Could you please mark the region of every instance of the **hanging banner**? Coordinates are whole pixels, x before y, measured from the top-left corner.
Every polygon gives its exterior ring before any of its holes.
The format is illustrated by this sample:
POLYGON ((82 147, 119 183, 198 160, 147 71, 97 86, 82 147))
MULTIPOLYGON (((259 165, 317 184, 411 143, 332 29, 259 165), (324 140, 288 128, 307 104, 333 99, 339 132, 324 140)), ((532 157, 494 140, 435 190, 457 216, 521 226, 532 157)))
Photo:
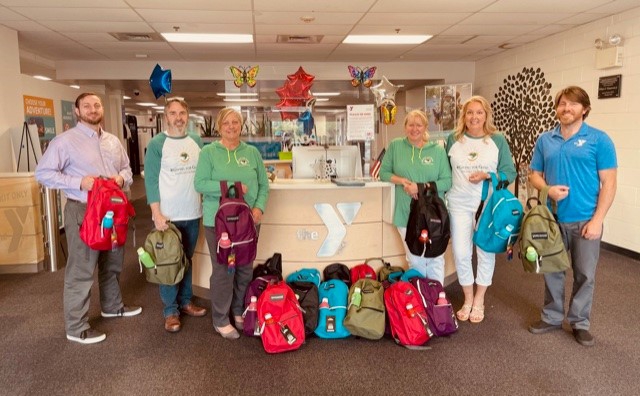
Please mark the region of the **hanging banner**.
POLYGON ((347 105, 347 141, 360 140, 371 140, 374 138, 375 126, 375 116, 374 105, 347 105))

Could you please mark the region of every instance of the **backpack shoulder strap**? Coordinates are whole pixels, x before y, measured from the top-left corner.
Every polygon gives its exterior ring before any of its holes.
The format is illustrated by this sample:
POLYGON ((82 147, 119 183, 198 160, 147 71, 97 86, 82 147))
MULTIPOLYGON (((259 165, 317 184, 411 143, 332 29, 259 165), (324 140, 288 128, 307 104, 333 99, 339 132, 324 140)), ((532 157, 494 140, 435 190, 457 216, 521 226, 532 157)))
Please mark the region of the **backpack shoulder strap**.
MULTIPOLYGON (((478 221, 484 207, 485 202, 488 196, 489 186, 490 182, 488 178, 483 181, 483 186, 482 190, 481 201, 476 212, 475 216, 475 220, 478 221)), ((493 185, 494 191, 498 188, 498 181, 495 173, 489 172, 491 180, 491 184, 493 185)))

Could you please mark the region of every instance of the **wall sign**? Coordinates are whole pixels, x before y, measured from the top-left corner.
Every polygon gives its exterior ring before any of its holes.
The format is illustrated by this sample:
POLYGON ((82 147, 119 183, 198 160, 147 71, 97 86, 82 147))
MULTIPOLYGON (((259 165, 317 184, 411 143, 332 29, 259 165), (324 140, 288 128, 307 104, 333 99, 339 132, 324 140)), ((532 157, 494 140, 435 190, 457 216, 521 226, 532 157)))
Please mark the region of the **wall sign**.
POLYGON ((616 98, 620 98, 621 88, 621 74, 617 75, 600 77, 598 87, 598 99, 616 98))

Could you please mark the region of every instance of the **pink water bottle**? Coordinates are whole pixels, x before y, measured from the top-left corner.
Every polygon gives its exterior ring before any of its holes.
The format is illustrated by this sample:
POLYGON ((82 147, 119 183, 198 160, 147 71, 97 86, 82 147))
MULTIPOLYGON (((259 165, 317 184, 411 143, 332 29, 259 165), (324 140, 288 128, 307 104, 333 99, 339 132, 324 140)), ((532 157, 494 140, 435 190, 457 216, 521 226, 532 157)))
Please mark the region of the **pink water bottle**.
POLYGON ((448 305, 448 301, 446 298, 446 293, 443 291, 439 293, 439 297, 438 297, 436 305, 448 305))
POLYGON ((255 296, 251 296, 250 300, 250 304, 248 306, 247 310, 250 311, 257 311, 257 297, 255 296))
POLYGON ((423 244, 425 244, 429 241, 428 232, 426 229, 422 229, 420 234, 419 239, 423 244))
POLYGON ((326 298, 323 298, 319 306, 320 309, 326 309, 330 308, 328 301, 328 298, 324 297, 326 298))
POLYGON ((219 243, 219 247, 224 248, 230 248, 232 243, 231 240, 230 240, 227 232, 223 232, 221 235, 221 237, 219 243))

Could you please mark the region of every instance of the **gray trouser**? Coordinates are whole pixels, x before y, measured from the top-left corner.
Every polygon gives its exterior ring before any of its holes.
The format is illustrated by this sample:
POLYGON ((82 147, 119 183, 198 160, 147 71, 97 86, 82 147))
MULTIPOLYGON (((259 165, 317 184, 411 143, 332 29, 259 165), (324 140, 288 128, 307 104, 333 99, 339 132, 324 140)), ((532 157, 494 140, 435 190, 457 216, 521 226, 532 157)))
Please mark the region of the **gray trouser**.
MULTIPOLYGON (((565 244, 570 254, 573 273, 573 286, 567 319, 572 328, 589 330, 590 325, 590 319, 595 283, 595 274, 600 252, 600 239, 594 240, 587 240, 581 236, 581 230, 587 222, 562 223, 561 227, 565 244)), ((544 273, 545 285, 544 305, 541 316, 541 320, 554 325, 561 324, 564 318, 565 284, 566 272, 544 273)))
POLYGON ((79 227, 83 220, 86 209, 86 204, 68 201, 64 210, 64 224, 68 250, 68 257, 65 271, 64 290, 63 298, 66 334, 79 337, 82 331, 89 329, 88 316, 91 289, 93 284, 93 275, 97 263, 101 308, 103 312, 116 312, 123 306, 119 283, 119 276, 121 272, 124 258, 124 247, 120 247, 113 251, 99 251, 90 249, 79 237, 79 227))
POLYGON ((244 310, 244 295, 249 284, 252 279, 253 269, 253 265, 247 265, 237 266, 234 273, 230 274, 227 269, 227 265, 218 264, 216 258, 216 252, 217 244, 214 227, 205 227, 205 238, 207 242, 210 253, 212 264, 212 273, 210 279, 210 286, 211 306, 213 325, 217 327, 223 327, 230 324, 229 315, 230 310, 233 315, 241 316, 244 310))

